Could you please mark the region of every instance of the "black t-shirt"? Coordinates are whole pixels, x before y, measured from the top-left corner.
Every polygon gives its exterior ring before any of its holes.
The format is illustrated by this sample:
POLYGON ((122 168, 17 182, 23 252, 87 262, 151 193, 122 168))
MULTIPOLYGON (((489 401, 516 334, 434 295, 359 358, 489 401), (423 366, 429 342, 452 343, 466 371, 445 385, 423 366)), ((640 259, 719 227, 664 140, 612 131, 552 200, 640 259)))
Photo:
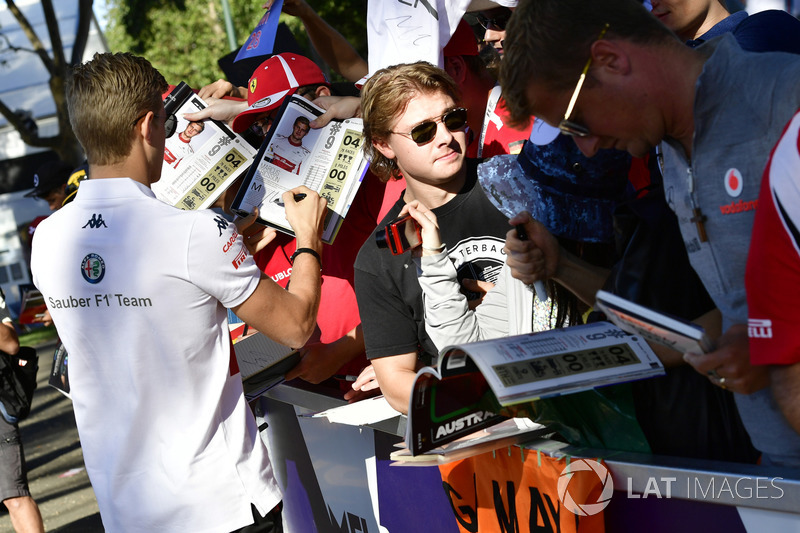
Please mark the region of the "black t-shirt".
MULTIPOLYGON (((355 262, 355 289, 362 323, 367 355, 370 359, 417 352, 427 365, 437 354, 437 350, 425 331, 422 292, 417 278, 418 262, 412 258, 410 251, 398 256, 392 255, 388 249, 379 249, 374 238, 369 238, 362 247, 355 262)), ((442 240, 446 244, 449 257, 455 263, 459 279, 470 278, 495 283, 505 258, 503 250, 506 233, 510 228, 506 217, 493 206, 477 182, 477 160, 467 160, 467 180, 462 190, 448 203, 433 210, 438 219, 442 240)), ((401 197, 381 222, 379 229, 397 217, 405 203, 401 197)))

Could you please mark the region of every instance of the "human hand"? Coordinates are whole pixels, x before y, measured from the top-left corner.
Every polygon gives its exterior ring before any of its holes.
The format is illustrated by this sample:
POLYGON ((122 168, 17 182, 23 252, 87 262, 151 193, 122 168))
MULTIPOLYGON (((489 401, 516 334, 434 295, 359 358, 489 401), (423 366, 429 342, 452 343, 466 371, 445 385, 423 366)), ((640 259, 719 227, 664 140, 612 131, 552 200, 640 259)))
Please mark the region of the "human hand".
POLYGON ((420 228, 420 234, 422 242, 421 251, 421 255, 425 256, 434 255, 444 252, 445 246, 441 241, 437 218, 434 213, 418 200, 413 200, 404 206, 399 215, 399 218, 407 214, 411 216, 420 228))
POLYGON ((478 294, 478 297, 468 301, 468 309, 473 310, 481 304, 487 292, 493 288, 494 288, 494 284, 490 282, 466 278, 462 280, 462 287, 467 291, 478 294))
POLYGON ((747 324, 737 324, 728 329, 720 338, 717 348, 712 352, 701 354, 686 353, 683 357, 685 361, 694 367, 700 373, 709 377, 712 383, 723 388, 742 394, 750 394, 766 387, 769 383, 768 366, 754 366, 750 364, 747 324))
POLYGON ((282 199, 285 209, 286 218, 295 233, 298 248, 311 247, 319 251, 321 234, 324 228, 324 222, 327 211, 327 201, 316 192, 305 186, 299 186, 283 194, 282 199), (305 195, 301 200, 295 200, 295 195, 305 195))
POLYGON ((277 232, 274 228, 255 223, 259 211, 256 206, 253 212, 246 217, 238 218, 234 221, 238 232, 242 236, 244 243, 247 248, 249 253, 253 256, 268 245, 277 236, 277 232))
POLYGON ((361 112, 360 99, 356 97, 344 96, 320 96, 313 100, 314 104, 326 110, 324 114, 311 121, 310 126, 315 129, 324 127, 333 119, 347 119, 361 116, 361 112))
POLYGON ((198 96, 204 100, 212 99, 221 99, 226 96, 231 96, 236 98, 247 99, 247 88, 235 86, 227 80, 218 79, 218 80, 201 88, 198 92, 198 96))
POLYGON ((217 99, 210 98, 205 102, 208 104, 206 108, 191 113, 187 113, 182 116, 189 121, 198 121, 210 118, 228 123, 230 123, 238 114, 247 109, 247 100, 217 99))
POLYGON ((32 320, 33 323, 40 323, 47 327, 51 326, 53 323, 51 315, 49 310, 45 308, 45 311, 39 315, 34 316, 32 320))
POLYGON ((311 343, 298 350, 301 358, 297 365, 287 372, 285 378, 287 381, 292 379, 299 378, 310 383, 317 384, 333 376, 341 366, 341 362, 337 359, 337 351, 334 344, 311 343))
POLYGON ((344 398, 351 403, 380 393, 380 389, 377 380, 373 366, 369 365, 361 371, 355 382, 351 385, 352 390, 345 393, 344 398))
POLYGON ((506 261, 513 277, 529 285, 539 280, 544 280, 556 276, 560 255, 558 242, 543 224, 533 219, 529 213, 525 211, 509 219, 509 224, 514 226, 522 225, 527 233, 528 240, 521 240, 514 228, 508 232, 504 249, 507 255, 506 261))

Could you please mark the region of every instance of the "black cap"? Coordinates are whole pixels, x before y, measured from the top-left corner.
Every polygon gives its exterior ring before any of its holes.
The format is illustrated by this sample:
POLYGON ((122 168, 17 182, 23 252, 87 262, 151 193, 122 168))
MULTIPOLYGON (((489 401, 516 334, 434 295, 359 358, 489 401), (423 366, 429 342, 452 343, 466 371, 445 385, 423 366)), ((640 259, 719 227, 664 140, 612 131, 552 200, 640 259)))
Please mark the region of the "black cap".
POLYGON ((62 185, 66 184, 73 171, 73 166, 61 161, 50 161, 40 166, 34 175, 33 180, 33 189, 24 195, 26 197, 40 197, 44 196, 52 190, 62 185))

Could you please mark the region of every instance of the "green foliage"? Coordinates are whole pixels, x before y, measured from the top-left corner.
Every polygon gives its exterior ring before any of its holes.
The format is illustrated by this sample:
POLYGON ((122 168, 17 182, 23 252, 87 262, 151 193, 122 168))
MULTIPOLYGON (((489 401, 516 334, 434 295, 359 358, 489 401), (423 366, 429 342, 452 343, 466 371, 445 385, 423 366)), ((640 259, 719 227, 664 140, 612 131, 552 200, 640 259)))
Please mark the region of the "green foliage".
POLYGON ((50 326, 48 327, 36 327, 19 334, 20 345, 36 347, 41 344, 55 340, 58 335, 54 326, 50 326))
MULTIPOLYGON (((184 80, 191 86, 198 88, 225 76, 216 63, 218 59, 230 52, 226 33, 221 0, 108 0, 109 14, 106 36, 112 51, 128 51, 146 56, 171 84, 184 80)), ((344 35, 362 55, 366 58, 366 0, 327 0, 318 2, 310 0, 309 4, 326 20, 344 35)), ((244 43, 264 12, 261 8, 262 0, 229 1, 237 42, 244 43)), ((287 23, 303 49, 311 56, 310 47, 301 22, 293 17, 282 15, 282 20, 287 23)))

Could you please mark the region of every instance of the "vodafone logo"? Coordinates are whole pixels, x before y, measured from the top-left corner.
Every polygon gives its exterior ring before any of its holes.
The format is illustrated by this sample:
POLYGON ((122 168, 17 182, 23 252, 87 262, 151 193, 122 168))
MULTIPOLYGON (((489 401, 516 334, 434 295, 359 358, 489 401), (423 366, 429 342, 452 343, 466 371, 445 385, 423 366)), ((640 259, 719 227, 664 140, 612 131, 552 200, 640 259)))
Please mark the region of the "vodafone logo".
POLYGON ((607 469, 599 463, 590 459, 577 459, 568 464, 559 476, 557 487, 559 498, 566 508, 574 514, 580 516, 590 516, 599 513, 608 505, 613 494, 613 481, 607 469), (576 474, 581 475, 596 475, 602 483, 602 490, 596 502, 577 503, 570 493, 569 488, 570 482, 576 474), (584 474, 577 474, 584 471, 584 474))
POLYGON ((743 187, 743 179, 741 173, 735 168, 730 168, 725 172, 724 183, 726 192, 732 197, 737 197, 741 194, 743 187))

